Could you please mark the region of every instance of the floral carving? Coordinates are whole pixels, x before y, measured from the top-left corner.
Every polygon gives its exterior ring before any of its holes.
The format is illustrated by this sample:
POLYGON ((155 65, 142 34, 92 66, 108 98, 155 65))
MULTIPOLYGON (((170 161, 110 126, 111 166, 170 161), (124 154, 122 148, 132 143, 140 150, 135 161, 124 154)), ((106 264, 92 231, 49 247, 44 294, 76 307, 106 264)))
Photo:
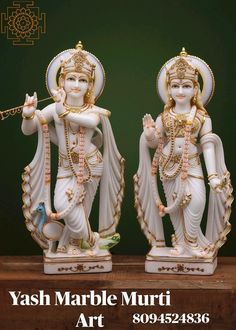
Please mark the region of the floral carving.
POLYGON ((74 272, 78 273, 83 272, 88 272, 92 270, 99 269, 104 269, 104 267, 103 265, 87 266, 83 265, 85 264, 79 264, 76 266, 66 267, 62 267, 58 268, 59 273, 60 272, 65 271, 70 272, 74 272))
POLYGON ((174 267, 165 267, 163 266, 158 268, 158 270, 159 272, 164 271, 168 271, 176 273, 181 272, 187 273, 196 271, 200 272, 204 272, 204 269, 203 268, 195 267, 197 268, 191 267, 185 267, 184 264, 178 264, 174 267))

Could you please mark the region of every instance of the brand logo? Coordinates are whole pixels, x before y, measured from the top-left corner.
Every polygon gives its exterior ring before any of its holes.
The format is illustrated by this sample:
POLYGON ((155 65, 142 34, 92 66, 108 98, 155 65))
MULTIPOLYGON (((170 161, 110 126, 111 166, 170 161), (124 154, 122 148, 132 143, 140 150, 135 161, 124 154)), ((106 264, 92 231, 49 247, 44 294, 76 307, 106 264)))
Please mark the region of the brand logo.
POLYGON ((41 35, 46 33, 46 14, 41 12, 40 13, 40 8, 35 6, 33 1, 13 1, 12 6, 7 7, 5 12, 1 12, 1 33, 6 35, 7 39, 12 40, 13 46, 33 46, 36 40, 39 40, 41 35))

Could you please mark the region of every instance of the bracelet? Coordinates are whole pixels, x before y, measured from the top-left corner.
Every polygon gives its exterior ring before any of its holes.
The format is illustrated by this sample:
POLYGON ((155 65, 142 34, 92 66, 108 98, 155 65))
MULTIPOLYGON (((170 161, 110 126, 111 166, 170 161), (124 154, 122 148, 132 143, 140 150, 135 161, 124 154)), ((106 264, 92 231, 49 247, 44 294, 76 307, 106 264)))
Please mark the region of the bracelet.
POLYGON ((214 178, 218 177, 218 174, 216 173, 212 173, 212 174, 208 176, 208 179, 209 181, 214 178))
POLYGON ((22 112, 22 118, 26 120, 30 120, 34 118, 35 114, 34 112, 31 116, 25 116, 22 112))
POLYGON ((68 110, 66 110, 66 111, 58 115, 59 118, 63 118, 67 115, 68 115, 70 111, 68 110))

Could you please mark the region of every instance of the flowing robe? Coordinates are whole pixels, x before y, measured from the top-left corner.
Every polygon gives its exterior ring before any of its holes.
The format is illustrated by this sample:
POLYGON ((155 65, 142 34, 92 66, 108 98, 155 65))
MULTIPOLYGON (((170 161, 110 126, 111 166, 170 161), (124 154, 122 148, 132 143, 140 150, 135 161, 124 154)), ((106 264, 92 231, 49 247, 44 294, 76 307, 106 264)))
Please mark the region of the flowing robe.
MULTIPOLYGON (((114 234, 120 217, 121 204, 123 197, 124 181, 123 177, 124 167, 124 160, 121 156, 117 148, 110 123, 107 117, 109 111, 96 107, 89 112, 97 113, 100 117, 103 131, 103 157, 98 153, 87 159, 91 173, 91 181, 78 185, 75 178, 69 169, 68 177, 60 179, 60 176, 65 176, 65 170, 59 167, 57 183, 55 189, 55 196, 54 201, 56 210, 60 216, 65 222, 65 227, 59 241, 59 247, 67 245, 70 238, 78 239, 82 238, 89 241, 93 238, 88 219, 99 181, 100 181, 99 229, 100 236, 105 237, 114 234)), ((38 230, 40 214, 36 211, 39 205, 43 203, 45 207, 46 221, 50 222, 52 213, 50 193, 50 183, 51 179, 50 168, 50 133, 52 140, 56 140, 54 132, 50 130, 40 111, 36 111, 38 138, 38 146, 34 158, 30 164, 26 167, 22 176, 23 180, 23 211, 26 221, 26 226, 31 232, 32 236, 42 248, 48 248, 48 240, 44 236, 42 232, 38 230)), ((93 142, 96 144, 96 137, 93 142)))
MULTIPOLYGON (((170 212, 170 216, 174 229, 175 233, 172 237, 172 241, 173 245, 178 244, 190 247, 198 246, 201 249, 210 249, 214 253, 224 244, 227 235, 230 230, 230 225, 229 220, 233 198, 229 172, 226 170, 222 142, 216 134, 210 133, 201 138, 200 142, 201 146, 210 141, 214 146, 216 162, 216 170, 220 178, 224 180, 225 186, 221 193, 217 193, 211 189, 209 197, 207 224, 205 236, 203 234, 200 226, 206 202, 206 194, 201 164, 197 162, 193 166, 189 166, 188 177, 184 184, 181 182, 180 173, 174 178, 162 178, 162 182, 167 202, 168 209, 173 205, 175 198, 191 196, 190 201, 184 205, 179 204, 170 212)), ((140 139, 139 153, 140 157, 138 170, 134 177, 135 197, 135 203, 138 213, 138 219, 142 229, 150 244, 154 247, 165 247, 165 240, 162 219, 159 213, 158 205, 161 204, 156 177, 151 171, 151 161, 148 143, 143 132, 140 139)), ((199 159, 197 155, 195 160, 199 159)))

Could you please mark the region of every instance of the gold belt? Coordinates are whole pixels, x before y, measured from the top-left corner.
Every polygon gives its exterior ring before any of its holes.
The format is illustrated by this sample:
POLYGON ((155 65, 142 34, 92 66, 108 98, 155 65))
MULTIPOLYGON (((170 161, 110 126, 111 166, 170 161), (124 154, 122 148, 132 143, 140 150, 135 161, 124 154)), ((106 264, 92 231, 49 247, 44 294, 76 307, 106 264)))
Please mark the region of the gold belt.
MULTIPOLYGON (((200 164, 199 154, 197 153, 193 154, 188 156, 189 163, 189 166, 193 167, 200 164)), ((170 163, 175 164, 179 164, 181 160, 182 156, 182 154, 180 155, 173 155, 170 159, 170 163)), ((165 160, 168 156, 162 153, 161 155, 160 164, 161 166, 165 160)))
MULTIPOLYGON (((99 150, 97 148, 91 152, 87 153, 85 156, 85 167, 89 172, 90 174, 92 166, 97 166, 97 164, 102 163, 102 156, 99 150), (95 159, 92 158, 95 157, 95 159)), ((59 167, 63 167, 65 170, 70 169, 70 166, 69 161, 67 155, 62 154, 64 153, 59 152, 59 167)), ((79 155, 80 154, 75 152, 71 152, 71 156, 73 164, 78 164, 79 155)), ((59 176, 57 176, 57 179, 62 179, 71 177, 73 175, 70 170, 70 173, 59 176)), ((96 178, 100 178, 101 176, 102 175, 91 174, 91 177, 96 178)))
MULTIPOLYGON (((69 165, 69 161, 67 155, 63 154, 64 153, 59 152, 59 166, 62 167, 67 168, 71 167, 69 165), (65 161, 67 161, 68 163, 67 165, 65 165, 65 161)), ((89 162, 90 157, 91 158, 98 153, 100 161, 101 159, 101 158, 99 150, 96 148, 91 152, 86 154, 85 157, 88 162, 89 162)), ((79 162, 79 153, 73 151, 72 153, 71 151, 71 157, 72 161, 74 164, 78 164, 79 162)))

